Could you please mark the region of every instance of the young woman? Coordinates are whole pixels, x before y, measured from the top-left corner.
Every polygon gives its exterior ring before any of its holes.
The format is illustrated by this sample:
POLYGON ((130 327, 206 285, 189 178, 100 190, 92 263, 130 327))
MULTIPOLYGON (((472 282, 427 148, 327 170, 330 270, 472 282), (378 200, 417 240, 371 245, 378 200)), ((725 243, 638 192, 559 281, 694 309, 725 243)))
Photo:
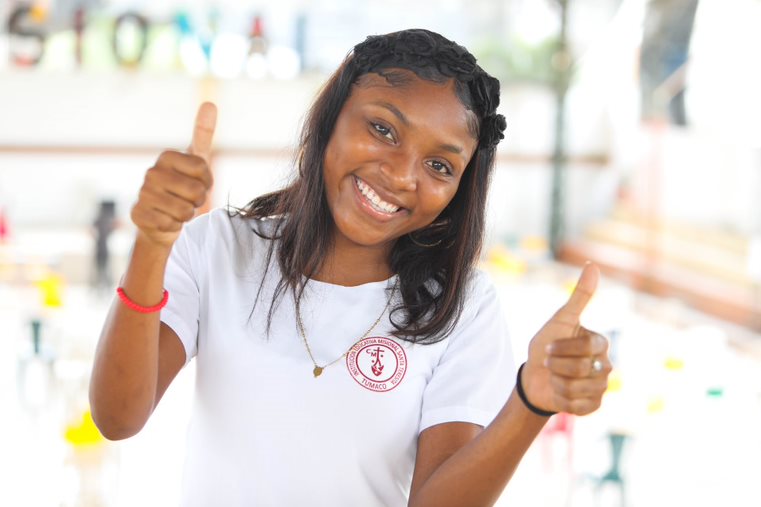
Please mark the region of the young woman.
POLYGON ((517 375, 494 286, 474 268, 482 242, 487 187, 506 120, 496 113, 500 83, 483 71, 465 48, 427 30, 408 30, 370 38, 356 46, 319 94, 304 124, 295 178, 287 188, 255 199, 240 211, 215 210, 193 220, 195 209, 203 204, 212 181, 208 163, 217 112, 212 104, 201 105, 188 153, 165 152, 148 172, 131 216, 138 229, 131 259, 100 339, 93 370, 90 395, 94 419, 106 438, 124 439, 140 431, 178 371, 196 357, 196 398, 189 434, 183 501, 185 505, 465 506, 494 504, 534 437, 554 411, 588 414, 599 406, 610 369, 605 338, 580 326, 579 316, 594 291, 599 272, 587 265, 571 298, 532 339, 527 360, 517 375))

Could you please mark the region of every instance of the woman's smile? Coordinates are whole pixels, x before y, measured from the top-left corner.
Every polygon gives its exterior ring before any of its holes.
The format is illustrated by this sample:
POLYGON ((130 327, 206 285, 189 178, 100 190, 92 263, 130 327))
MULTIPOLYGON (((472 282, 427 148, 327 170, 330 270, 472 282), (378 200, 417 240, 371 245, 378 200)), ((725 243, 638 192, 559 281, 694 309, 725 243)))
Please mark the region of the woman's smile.
POLYGON ((374 189, 366 182, 355 175, 354 178, 356 188, 359 194, 359 199, 364 210, 377 219, 384 221, 391 220, 399 213, 403 212, 404 208, 382 199, 374 189))

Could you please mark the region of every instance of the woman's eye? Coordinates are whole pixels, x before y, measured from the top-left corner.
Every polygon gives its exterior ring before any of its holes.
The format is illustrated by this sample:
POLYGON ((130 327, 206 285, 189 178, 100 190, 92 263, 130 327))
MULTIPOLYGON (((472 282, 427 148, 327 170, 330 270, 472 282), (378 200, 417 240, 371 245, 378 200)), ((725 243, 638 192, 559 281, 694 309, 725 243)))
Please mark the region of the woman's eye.
POLYGON ((373 129, 380 135, 387 138, 392 141, 394 140, 390 129, 380 124, 376 123, 371 123, 373 129))
POLYGON ((451 175, 452 171, 450 167, 446 164, 437 160, 433 160, 429 163, 431 167, 435 171, 439 173, 447 175, 451 175))

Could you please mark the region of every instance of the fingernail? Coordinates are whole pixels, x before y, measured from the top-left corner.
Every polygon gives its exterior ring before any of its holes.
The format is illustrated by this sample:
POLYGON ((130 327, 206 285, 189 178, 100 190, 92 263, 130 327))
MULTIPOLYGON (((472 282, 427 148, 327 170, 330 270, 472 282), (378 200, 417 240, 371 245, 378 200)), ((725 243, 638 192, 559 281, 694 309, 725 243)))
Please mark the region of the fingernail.
POLYGON ((548 354, 551 354, 553 350, 553 348, 552 344, 548 344, 545 348, 545 352, 548 354))
POLYGON ((549 365, 549 359, 547 358, 546 357, 543 361, 543 365, 544 367, 548 367, 549 365))

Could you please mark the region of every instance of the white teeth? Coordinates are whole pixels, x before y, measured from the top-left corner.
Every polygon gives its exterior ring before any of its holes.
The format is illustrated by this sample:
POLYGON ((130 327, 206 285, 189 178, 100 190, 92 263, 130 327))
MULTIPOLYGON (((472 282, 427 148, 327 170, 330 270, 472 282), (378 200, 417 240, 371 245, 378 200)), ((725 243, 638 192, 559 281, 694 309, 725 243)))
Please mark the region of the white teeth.
POLYGON ((360 191, 370 202, 373 208, 379 211, 387 213, 393 213, 399 210, 399 207, 384 201, 365 183, 361 179, 357 178, 356 181, 360 191))

